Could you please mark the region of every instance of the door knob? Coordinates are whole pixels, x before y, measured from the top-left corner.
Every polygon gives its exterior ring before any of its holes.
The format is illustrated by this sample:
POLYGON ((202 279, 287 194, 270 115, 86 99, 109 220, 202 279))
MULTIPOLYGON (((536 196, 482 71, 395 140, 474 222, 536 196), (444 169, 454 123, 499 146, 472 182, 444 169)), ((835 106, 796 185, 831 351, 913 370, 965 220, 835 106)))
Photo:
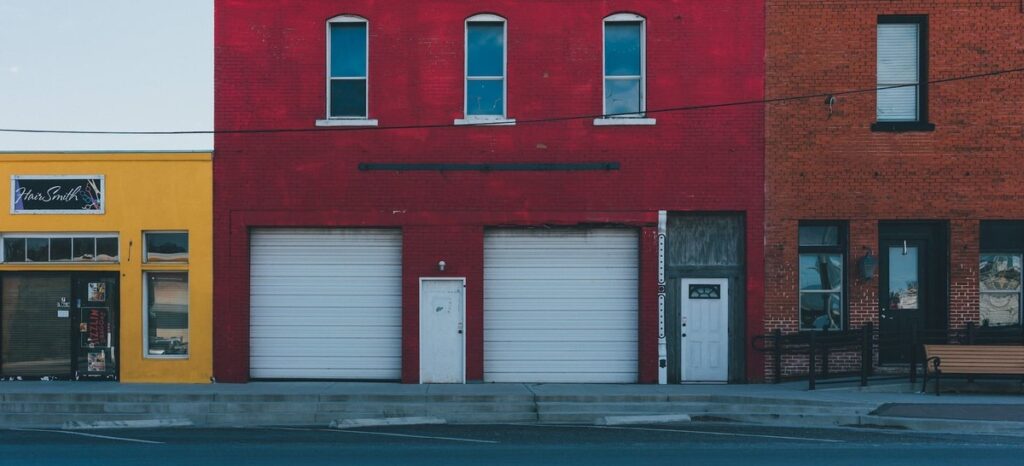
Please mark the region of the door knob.
POLYGON ((687 336, 684 332, 681 336, 685 338, 687 336))
POLYGON ((461 321, 458 325, 457 329, 457 333, 459 334, 463 334, 463 324, 461 321))

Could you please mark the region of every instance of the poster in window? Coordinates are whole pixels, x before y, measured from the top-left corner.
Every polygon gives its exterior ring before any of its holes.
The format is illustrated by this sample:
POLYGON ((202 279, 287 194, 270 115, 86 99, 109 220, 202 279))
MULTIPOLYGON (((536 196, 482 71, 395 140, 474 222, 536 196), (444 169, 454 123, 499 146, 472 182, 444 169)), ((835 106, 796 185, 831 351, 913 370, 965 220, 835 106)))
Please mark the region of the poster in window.
POLYGON ((92 282, 88 284, 88 301, 93 302, 106 302, 106 282, 92 282))
POLYGON ((90 351, 87 355, 87 372, 106 372, 106 350, 99 350, 97 351, 90 351))
POLYGON ((81 336, 81 347, 86 348, 90 348, 105 347, 109 346, 108 337, 110 330, 109 325, 108 310, 105 308, 88 308, 82 310, 82 323, 80 324, 81 336))

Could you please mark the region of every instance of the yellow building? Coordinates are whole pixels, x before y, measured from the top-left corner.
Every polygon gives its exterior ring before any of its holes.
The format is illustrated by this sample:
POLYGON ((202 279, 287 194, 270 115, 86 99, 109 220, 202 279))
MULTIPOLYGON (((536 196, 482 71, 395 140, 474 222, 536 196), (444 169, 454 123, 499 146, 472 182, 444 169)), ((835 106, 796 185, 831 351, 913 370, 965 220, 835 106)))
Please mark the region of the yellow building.
POLYGON ((0 324, 0 379, 113 379, 128 382, 209 383, 212 373, 212 153, 0 153, 0 180, 9 185, 0 191, 0 324))

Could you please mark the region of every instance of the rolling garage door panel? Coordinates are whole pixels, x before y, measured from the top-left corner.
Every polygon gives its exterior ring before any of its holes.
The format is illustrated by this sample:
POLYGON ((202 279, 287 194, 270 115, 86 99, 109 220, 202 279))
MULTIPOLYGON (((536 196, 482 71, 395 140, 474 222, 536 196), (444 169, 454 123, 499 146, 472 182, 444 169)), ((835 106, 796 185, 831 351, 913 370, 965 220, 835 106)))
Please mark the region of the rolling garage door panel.
POLYGON ((545 382, 634 383, 637 375, 638 253, 639 237, 635 230, 624 229, 490 230, 485 234, 484 299, 485 380, 492 382, 545 382))
POLYGON ((253 378, 351 379, 399 379, 401 365, 401 233, 397 230, 350 229, 261 229, 251 232, 250 296, 250 371, 253 378))

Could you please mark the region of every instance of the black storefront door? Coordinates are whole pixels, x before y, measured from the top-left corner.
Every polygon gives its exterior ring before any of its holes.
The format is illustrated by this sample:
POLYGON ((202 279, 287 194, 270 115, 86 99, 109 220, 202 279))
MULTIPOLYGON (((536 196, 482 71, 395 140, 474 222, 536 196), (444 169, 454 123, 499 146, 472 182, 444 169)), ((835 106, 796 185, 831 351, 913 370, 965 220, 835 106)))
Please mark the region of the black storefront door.
POLYGON ((880 260, 879 279, 880 333, 884 342, 880 351, 880 363, 905 363, 910 361, 909 346, 914 330, 922 340, 932 330, 940 330, 946 328, 947 304, 946 279, 948 262, 944 229, 941 224, 883 224, 880 228, 880 260))
POLYGON ((91 379, 108 380, 117 378, 117 327, 119 315, 119 296, 117 275, 113 273, 12 272, 0 274, 0 376, 7 378, 37 379, 42 378, 65 379, 91 379))

